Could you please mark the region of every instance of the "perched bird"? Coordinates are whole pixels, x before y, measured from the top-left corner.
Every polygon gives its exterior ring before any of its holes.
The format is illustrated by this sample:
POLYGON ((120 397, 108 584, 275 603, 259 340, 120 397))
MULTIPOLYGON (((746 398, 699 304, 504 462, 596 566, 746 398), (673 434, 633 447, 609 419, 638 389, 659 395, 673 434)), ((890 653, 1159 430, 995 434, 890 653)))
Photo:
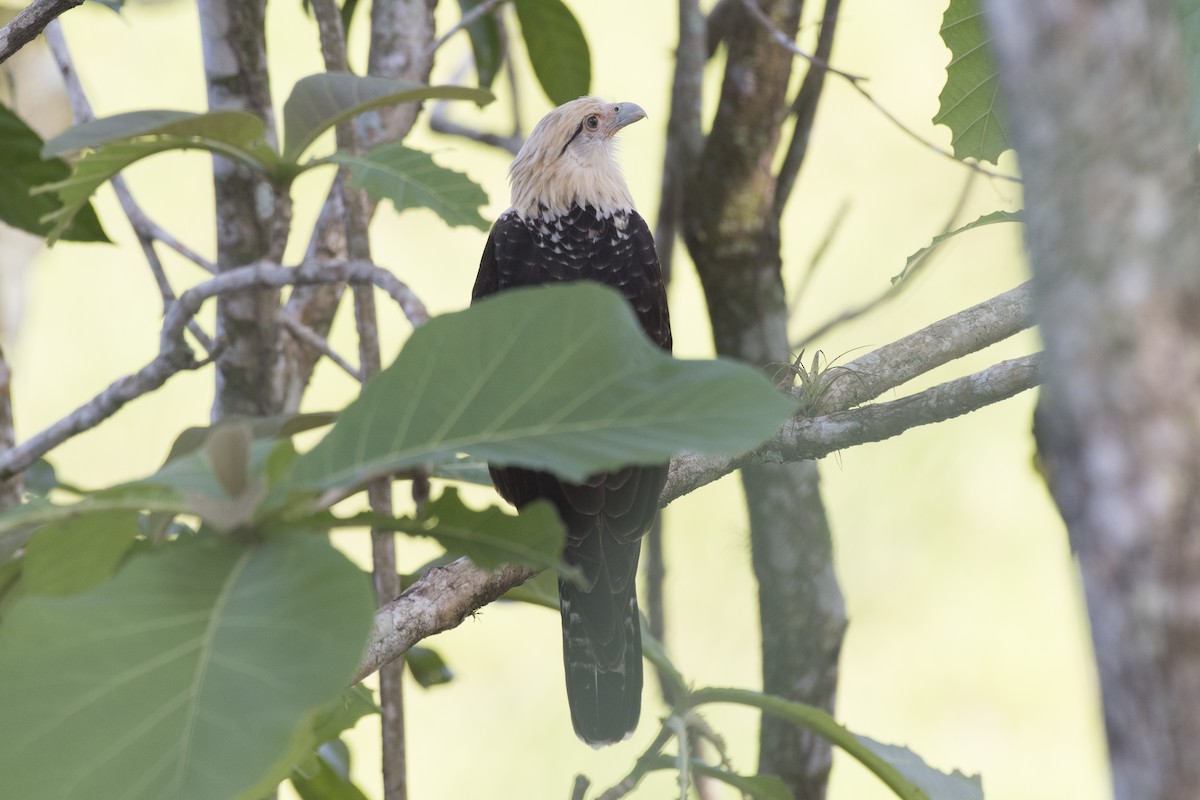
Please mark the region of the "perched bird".
MULTIPOLYGON (((646 117, 639 105, 582 97, 552 110, 535 127, 509 169, 513 205, 497 219, 487 242, 472 295, 473 302, 507 289, 563 281, 595 281, 618 289, 631 305, 648 336, 668 353, 673 345, 662 273, 650 229, 637 211, 613 154, 613 137, 621 128, 646 117)), ((626 739, 636 726, 641 708, 642 656, 635 582, 641 539, 652 523, 667 473, 666 463, 592 475, 580 484, 565 482, 548 473, 513 467, 491 466, 490 473, 497 492, 518 508, 541 497, 554 503, 567 529, 564 561, 581 569, 582 582, 559 579, 566 686, 573 724, 578 737, 595 747, 626 739)))

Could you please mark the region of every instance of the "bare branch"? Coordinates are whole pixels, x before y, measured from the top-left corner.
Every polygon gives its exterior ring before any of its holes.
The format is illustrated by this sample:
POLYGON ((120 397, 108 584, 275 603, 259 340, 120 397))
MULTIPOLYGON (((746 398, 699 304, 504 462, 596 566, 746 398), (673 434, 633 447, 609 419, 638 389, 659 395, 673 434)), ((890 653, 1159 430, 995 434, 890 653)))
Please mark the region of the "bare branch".
MULTIPOLYGON (((908 265, 898 278, 885 289, 873 298, 857 306, 847 309, 823 323, 802 337, 792 348, 796 350, 802 349, 809 343, 842 325, 853 321, 874 311, 886 303, 894 299, 911 285, 917 273, 925 268, 940 251, 936 243, 926 248, 915 261, 908 265)), ((935 242, 954 231, 962 211, 965 207, 975 178, 977 173, 969 172, 952 210, 938 235, 933 238, 935 242)))
POLYGON ((964 310, 862 356, 841 367, 836 367, 822 404, 823 410, 845 410, 873 399, 935 368, 1004 340, 1033 325, 1033 286, 1028 282, 1009 291, 964 310))
POLYGON ((0 64, 5 61, 38 35, 62 14, 81 4, 84 0, 35 0, 0 30, 0 64))
POLYGON ((796 97, 792 104, 791 111, 796 120, 791 140, 778 176, 775 192, 775 216, 780 217, 794 188, 796 180, 805 158, 820 99, 823 92, 825 76, 829 69, 816 64, 828 64, 836 32, 841 0, 825 0, 824 11, 815 53, 796 97))
POLYGON ((290 334, 307 345, 317 350, 357 381, 362 382, 363 378, 362 373, 338 353, 333 348, 327 340, 313 331, 289 312, 283 311, 281 315, 281 320, 285 328, 290 334))
POLYGON ((355 680, 360 680, 376 671, 382 665, 404 653, 416 643, 436 633, 456 627, 472 613, 537 574, 537 570, 528 567, 504 566, 493 572, 478 569, 467 559, 461 558, 443 567, 433 567, 397 598, 378 610, 368 645, 355 680))
POLYGON ((460 21, 427 48, 421 57, 431 62, 434 55, 454 34, 466 29, 475 22, 496 9, 506 0, 487 0, 463 15, 460 21))
MULTIPOLYGON (((110 181, 143 251, 160 292, 165 311, 176 298, 159 257, 153 246, 156 239, 168 245, 210 273, 216 273, 215 266, 186 247, 150 219, 137 204, 123 176, 116 174, 110 181)), ((94 120, 94 112, 81 84, 60 25, 56 20, 46 27, 45 37, 67 89, 75 123, 80 124, 94 120)), ((195 320, 189 320, 188 329, 209 354, 214 352, 214 343, 195 320)))
POLYGON ((184 342, 183 331, 206 300, 229 293, 259 288, 277 289, 285 286, 342 283, 373 285, 388 293, 412 320, 426 320, 429 316, 407 287, 388 271, 369 262, 355 261, 296 267, 286 267, 263 262, 227 271, 182 293, 166 312, 160 336, 160 351, 157 357, 136 373, 116 380, 106 389, 68 415, 12 449, 0 453, 0 481, 26 469, 38 458, 77 434, 97 426, 130 401, 157 389, 176 373, 203 366, 184 342))
POLYGON ((754 451, 732 458, 684 454, 672 461, 670 474, 660 502, 664 505, 737 469, 757 463, 780 463, 818 459, 835 451, 861 444, 886 440, 914 427, 945 421, 1008 398, 1040 383, 1038 354, 999 363, 980 372, 950 381, 902 399, 813 418, 793 418, 773 437, 754 451))

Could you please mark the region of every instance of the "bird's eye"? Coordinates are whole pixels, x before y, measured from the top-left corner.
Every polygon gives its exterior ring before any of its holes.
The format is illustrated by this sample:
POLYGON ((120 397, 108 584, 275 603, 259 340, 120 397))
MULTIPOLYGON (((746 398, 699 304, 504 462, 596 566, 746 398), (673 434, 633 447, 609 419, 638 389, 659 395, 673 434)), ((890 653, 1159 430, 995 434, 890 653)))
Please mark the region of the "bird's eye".
POLYGON ((599 125, 599 119, 598 115, 593 114, 586 117, 585 124, 588 130, 595 131, 599 125))

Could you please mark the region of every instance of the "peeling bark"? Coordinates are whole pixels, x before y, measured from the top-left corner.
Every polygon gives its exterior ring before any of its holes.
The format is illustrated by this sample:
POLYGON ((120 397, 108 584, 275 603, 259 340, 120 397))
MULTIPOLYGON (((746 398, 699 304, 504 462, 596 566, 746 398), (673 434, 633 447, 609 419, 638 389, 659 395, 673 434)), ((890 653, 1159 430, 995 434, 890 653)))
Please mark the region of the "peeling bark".
MULTIPOLYGON (((282 351, 278 313, 280 298, 278 290, 257 289, 219 298, 217 313, 217 339, 224 339, 227 345, 217 362, 217 388, 212 414, 214 420, 233 414, 253 416, 275 414, 282 410, 282 351)), ((265 0, 202 0, 198 3, 210 110, 241 110, 260 116, 266 123, 266 138, 273 146, 276 136, 267 69, 265 34, 265 0)), ((221 157, 213 157, 214 168, 218 271, 225 271, 265 258, 277 262, 282 260, 290 211, 290 199, 248 168, 221 157)))

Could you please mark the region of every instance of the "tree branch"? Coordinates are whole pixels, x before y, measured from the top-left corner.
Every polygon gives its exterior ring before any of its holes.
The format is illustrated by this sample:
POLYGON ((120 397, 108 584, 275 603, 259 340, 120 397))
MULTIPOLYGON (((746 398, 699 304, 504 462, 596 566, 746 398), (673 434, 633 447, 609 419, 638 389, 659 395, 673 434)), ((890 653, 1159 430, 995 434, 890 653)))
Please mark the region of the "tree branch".
POLYGON ((735 470, 752 464, 789 462, 819 459, 833 452, 857 445, 889 439, 915 427, 944 421, 1000 401, 1038 385, 1040 356, 1036 354, 1002 362, 974 374, 946 382, 902 399, 816 417, 793 418, 776 434, 756 450, 734 457, 718 457, 684 454, 672 461, 670 474, 660 502, 664 505, 735 470))
POLYGON ((81 4, 84 0, 35 0, 0 30, 0 64, 5 61, 38 35, 52 22, 65 12, 81 4))
POLYGON ((428 314, 409 289, 390 272, 369 262, 354 261, 295 267, 286 267, 264 262, 227 271, 182 293, 166 312, 160 336, 160 354, 135 374, 122 377, 71 413, 10 450, 0 453, 0 480, 4 480, 25 469, 36 460, 75 435, 95 427, 115 413, 128 402, 157 389, 176 373, 202 366, 184 341, 183 332, 205 301, 213 297, 249 289, 341 283, 373 285, 389 294, 415 325, 428 319, 428 314))
MULTIPOLYGON (((407 793, 406 747, 403 708, 403 659, 395 659, 380 667, 379 673, 382 737, 382 769, 385 800, 406 800, 407 793)), ((347 251, 352 259, 369 260, 371 256, 368 226, 373 209, 364 190, 350 188, 347 168, 342 166, 340 186, 347 251)), ((353 291, 361 370, 364 382, 378 373, 381 367, 374 295, 369 286, 356 285, 353 291)), ((394 599, 401 592, 395 552, 395 534, 391 531, 374 528, 371 532, 373 564, 373 581, 377 604, 382 605, 394 599)), ((345 71, 349 68, 340 8, 334 0, 313 0, 312 4, 319 27, 322 53, 328 71, 345 71)), ((367 488, 369 505, 376 514, 391 516, 393 509, 390 479, 380 479, 370 483, 367 488)), ((357 155, 361 152, 360 136, 352 120, 337 125, 336 138, 338 149, 357 155)))
MULTIPOLYGON (((215 266, 183 245, 149 218, 138 205, 122 175, 118 174, 112 177, 110 182, 139 242, 160 292, 165 311, 176 298, 154 246, 154 240, 162 241, 210 273, 216 273, 215 266)), ((83 88, 60 25, 56 20, 45 28, 45 38, 65 84, 76 125, 95 120, 95 114, 83 88)), ((188 328, 208 353, 213 353, 216 345, 195 320, 189 320, 188 328)))
POLYGON ((509 565, 492 572, 481 570, 463 557, 445 566, 431 568, 397 598, 381 607, 376 614, 373 630, 355 681, 361 680, 404 653, 416 643, 436 633, 456 627, 469 615, 535 575, 539 572, 533 568, 509 565))
MULTIPOLYGON (((828 405, 839 410, 812 418, 795 418, 760 448, 732 459, 685 454, 675 459, 660 503, 664 505, 747 464, 811 460, 854 445, 891 438, 917 426, 943 421, 1006 399, 1039 384, 1039 354, 1005 361, 971 375, 952 380, 896 401, 847 410, 947 362, 1004 339, 1030 326, 1030 288, 1027 284, 940 321, 862 357, 840 369, 854 376, 829 386, 828 405)), ((423 638, 458 625, 468 615, 536 574, 536 570, 507 566, 492 574, 478 569, 464 558, 429 572, 377 614, 371 639, 357 678, 361 679, 390 659, 398 657, 423 638)))

